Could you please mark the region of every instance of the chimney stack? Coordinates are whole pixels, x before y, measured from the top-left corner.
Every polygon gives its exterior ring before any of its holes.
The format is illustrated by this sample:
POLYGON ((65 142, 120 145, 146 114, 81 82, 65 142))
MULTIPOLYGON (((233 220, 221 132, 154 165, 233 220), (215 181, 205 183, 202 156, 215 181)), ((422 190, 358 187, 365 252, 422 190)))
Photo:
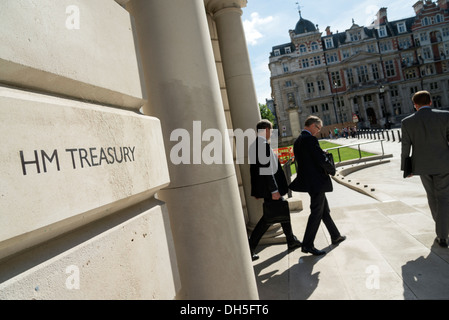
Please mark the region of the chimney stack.
POLYGON ((445 10, 449 9, 449 1, 447 0, 438 0, 438 4, 439 8, 445 10))
POLYGON ((414 11, 415 9, 415 14, 418 15, 423 9, 424 5, 422 0, 421 0, 417 2, 413 5, 414 11))
POLYGON ((381 8, 380 8, 377 14, 377 20, 375 24, 380 25, 386 23, 387 19, 387 8, 383 7, 381 8))

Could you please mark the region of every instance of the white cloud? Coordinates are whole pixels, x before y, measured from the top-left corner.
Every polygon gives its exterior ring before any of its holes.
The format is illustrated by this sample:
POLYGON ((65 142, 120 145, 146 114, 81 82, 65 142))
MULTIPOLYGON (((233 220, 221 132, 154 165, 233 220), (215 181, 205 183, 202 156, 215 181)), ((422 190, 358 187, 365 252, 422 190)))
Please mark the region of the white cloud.
POLYGON ((269 16, 265 18, 261 18, 257 12, 253 12, 251 15, 251 20, 244 20, 243 23, 246 38, 248 45, 255 45, 259 42, 257 41, 265 36, 261 33, 264 27, 269 23, 273 21, 273 17, 269 16))
MULTIPOLYGON (((324 17, 329 17, 326 21, 326 25, 320 25, 320 29, 324 30, 324 28, 328 25, 331 26, 331 30, 335 33, 336 31, 343 32, 352 26, 352 18, 357 25, 368 27, 376 19, 376 15, 380 8, 384 7, 387 8, 388 16, 388 21, 393 21, 398 19, 407 18, 414 16, 414 11, 411 4, 407 1, 391 0, 347 0, 347 7, 339 9, 338 15, 333 15, 329 12, 324 17)), ((312 15, 311 21, 313 21, 315 15, 318 19, 319 15, 315 12, 312 12, 311 17, 312 15)), ((329 5, 329 8, 336 10, 334 5, 329 5)), ((322 0, 326 2, 329 0, 322 0)))

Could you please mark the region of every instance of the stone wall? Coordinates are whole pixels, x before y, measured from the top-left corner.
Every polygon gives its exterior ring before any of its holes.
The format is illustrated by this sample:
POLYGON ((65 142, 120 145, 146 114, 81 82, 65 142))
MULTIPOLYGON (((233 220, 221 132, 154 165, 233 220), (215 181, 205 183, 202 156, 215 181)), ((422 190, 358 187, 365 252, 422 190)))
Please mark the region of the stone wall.
POLYGON ((0 299, 172 299, 176 297, 180 285, 170 224, 165 204, 157 199, 156 193, 170 183, 160 121, 156 118, 143 115, 139 111, 146 101, 145 88, 142 84, 140 61, 129 13, 116 2, 107 0, 85 1, 25 1, 3 0, 0 12, 0 133, 2 148, 0 155, 0 299))

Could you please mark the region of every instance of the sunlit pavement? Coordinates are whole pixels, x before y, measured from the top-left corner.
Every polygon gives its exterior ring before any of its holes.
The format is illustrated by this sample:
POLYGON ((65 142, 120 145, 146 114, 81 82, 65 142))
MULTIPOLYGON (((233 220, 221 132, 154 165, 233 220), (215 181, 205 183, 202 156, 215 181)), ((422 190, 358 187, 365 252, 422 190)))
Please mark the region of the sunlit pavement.
MULTIPOLYGON (((303 253, 299 249, 288 253, 286 244, 260 245, 256 251, 261 258, 253 262, 260 299, 287 300, 299 299, 304 300, 337 299, 354 300, 365 299, 398 300, 421 299, 449 299, 449 249, 442 248, 435 244, 434 222, 430 214, 424 190, 418 176, 403 180, 400 168, 400 142, 383 142, 385 153, 394 155, 388 162, 360 170, 345 176, 344 181, 350 179, 352 184, 371 190, 381 201, 346 187, 338 182, 340 177, 333 181, 334 191, 327 194, 332 216, 341 233, 347 236, 347 240, 334 247, 323 223, 320 228, 315 241, 315 248, 327 250, 327 255, 319 256, 303 253)), ((302 200, 303 210, 292 212, 292 225, 296 236, 302 240, 310 210, 308 194, 293 192, 293 198, 302 200)), ((345 144, 369 141, 361 139, 333 139, 334 143, 345 144)), ((362 146, 363 150, 379 153, 380 149, 377 143, 362 146)))

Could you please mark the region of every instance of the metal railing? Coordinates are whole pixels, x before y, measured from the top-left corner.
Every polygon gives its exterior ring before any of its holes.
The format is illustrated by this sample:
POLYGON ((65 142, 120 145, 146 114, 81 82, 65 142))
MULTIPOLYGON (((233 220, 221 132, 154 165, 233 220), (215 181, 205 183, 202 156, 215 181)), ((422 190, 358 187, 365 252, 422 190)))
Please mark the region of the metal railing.
MULTIPOLYGON (((367 141, 363 142, 353 143, 332 148, 324 149, 324 151, 337 150, 338 156, 338 163, 342 162, 341 159, 340 149, 344 148, 348 148, 352 147, 357 146, 357 150, 359 151, 359 158, 355 161, 361 161, 363 157, 362 156, 362 151, 360 148, 361 145, 376 143, 380 143, 381 148, 383 153, 379 154, 376 154, 376 158, 371 160, 377 160, 379 156, 382 160, 385 156, 385 152, 383 142, 386 140, 382 140, 367 141)), ((291 157, 282 167, 283 170, 287 179, 287 184, 291 184, 292 172, 291 167, 293 163, 295 166, 296 172, 298 172, 298 164, 295 160, 295 157, 291 157)), ((292 192, 289 188, 288 193, 288 197, 291 198, 292 196, 292 192)), ((366 162, 368 157, 364 157, 366 162)), ((364 151, 372 153, 374 152, 368 151, 364 151)))
MULTIPOLYGON (((342 162, 341 159, 340 149, 348 147, 352 147, 357 146, 359 154, 359 159, 357 159, 358 161, 362 160, 362 151, 360 147, 362 145, 370 144, 375 143, 380 143, 382 152, 380 155, 382 160, 385 155, 384 147, 383 146, 383 142, 386 140, 373 140, 375 141, 371 141, 355 143, 331 148, 325 149, 325 151, 333 150, 337 150, 338 155, 339 159, 338 163, 342 162)), ((296 173, 298 170, 298 165, 294 157, 291 157, 283 166, 283 170, 285 174, 287 181, 288 184, 292 183, 291 182, 292 173, 291 166, 293 164, 295 165, 296 173)), ((289 188, 288 193, 288 198, 292 198, 292 192, 289 188)), ((366 158, 365 156, 365 160, 367 160, 366 158)), ((376 155, 379 156, 379 154, 376 155)))
POLYGON ((361 129, 357 131, 357 137, 358 139, 362 138, 369 139, 382 139, 386 141, 391 141, 395 142, 397 136, 397 141, 401 143, 401 130, 399 129, 361 129), (390 140, 390 136, 391 134, 391 138, 390 140))
POLYGON ((339 161, 337 162, 342 162, 341 158, 340 149, 348 147, 358 146, 359 158, 359 160, 362 159, 362 151, 360 147, 362 145, 375 143, 379 143, 380 141, 382 152, 381 156, 383 157, 385 154, 384 150, 383 143, 385 140, 375 140, 373 141, 362 142, 350 144, 326 149, 323 151, 337 150, 339 161))

